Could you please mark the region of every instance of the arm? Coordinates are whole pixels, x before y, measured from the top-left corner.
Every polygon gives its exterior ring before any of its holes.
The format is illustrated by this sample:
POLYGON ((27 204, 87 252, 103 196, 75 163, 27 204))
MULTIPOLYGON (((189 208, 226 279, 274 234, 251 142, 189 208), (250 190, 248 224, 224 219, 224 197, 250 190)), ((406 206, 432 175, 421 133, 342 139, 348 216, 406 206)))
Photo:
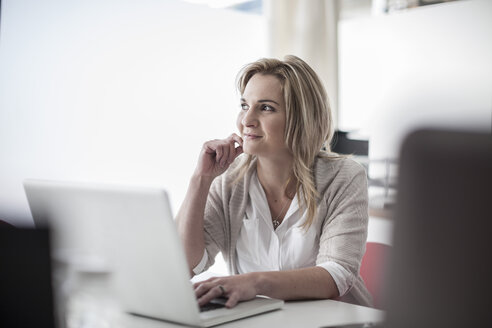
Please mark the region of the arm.
POLYGON ((326 207, 326 219, 321 226, 320 247, 316 262, 318 265, 330 261, 335 262, 343 267, 352 276, 348 278, 349 290, 358 274, 361 260, 364 254, 367 235, 368 217, 368 206, 367 183, 366 175, 364 169, 358 165, 348 165, 338 174, 345 177, 333 181, 336 192, 327 193, 325 201, 326 207))
POLYGON ((324 269, 320 267, 311 267, 307 268, 285 271, 256 272, 226 277, 216 278, 212 278, 200 283, 195 284, 196 295, 200 306, 208 303, 211 299, 222 296, 229 297, 226 306, 230 308, 235 306, 238 301, 251 299, 258 295, 263 295, 279 299, 288 300, 311 299, 324 299, 338 297, 338 289, 331 275, 324 269), (224 287, 225 293, 223 296, 220 286, 224 287))
POLYGON ((203 256, 205 248, 204 235, 204 211, 208 193, 213 179, 199 175, 195 175, 191 178, 185 198, 176 217, 178 231, 184 247, 191 276, 193 276, 193 268, 197 266, 203 256))
POLYGON ((258 294, 285 300, 314 299, 324 299, 338 297, 338 289, 330 273, 321 267, 310 267, 300 269, 285 271, 280 271, 262 272, 254 273, 258 292, 258 294))
POLYGON ((222 140, 214 140, 205 143, 202 148, 196 169, 191 179, 184 201, 176 217, 178 232, 183 243, 191 275, 193 275, 192 269, 200 262, 205 250, 204 227, 204 214, 208 193, 213 180, 218 176, 226 171, 229 166, 238 155, 242 153, 242 139, 234 133, 229 138, 222 140), (236 142, 241 146, 235 147, 236 142))

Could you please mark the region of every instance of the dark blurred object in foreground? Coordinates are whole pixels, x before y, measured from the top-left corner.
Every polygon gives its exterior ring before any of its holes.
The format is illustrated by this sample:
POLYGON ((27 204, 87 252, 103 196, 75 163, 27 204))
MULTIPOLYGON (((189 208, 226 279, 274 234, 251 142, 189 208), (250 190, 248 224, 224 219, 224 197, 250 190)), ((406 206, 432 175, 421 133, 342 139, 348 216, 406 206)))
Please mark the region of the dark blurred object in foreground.
POLYGON ((389 273, 390 279, 386 284, 387 321, 384 327, 399 328, 415 328, 492 327, 492 314, 490 306, 492 267, 490 263, 492 256, 490 237, 492 229, 492 137, 490 133, 475 133, 429 130, 413 132, 404 142, 400 156, 399 186, 395 219, 394 242, 389 273))
POLYGON ((0 327, 54 327, 54 312, 51 276, 50 243, 48 230, 28 229, 21 229, 1 226, 0 231, 0 327))
POLYGON ((14 226, 7 222, 1 219, 0 220, 0 229, 3 228, 14 228, 14 226))

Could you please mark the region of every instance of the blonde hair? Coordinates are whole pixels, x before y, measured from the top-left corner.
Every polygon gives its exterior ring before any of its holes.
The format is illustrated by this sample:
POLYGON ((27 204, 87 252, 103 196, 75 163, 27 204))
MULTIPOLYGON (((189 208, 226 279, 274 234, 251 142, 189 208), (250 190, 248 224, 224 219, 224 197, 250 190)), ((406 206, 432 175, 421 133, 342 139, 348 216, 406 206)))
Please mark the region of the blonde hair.
MULTIPOLYGON (((297 182, 296 189, 302 208, 308 211, 302 227, 306 229, 313 223, 317 210, 317 199, 319 195, 315 187, 313 169, 316 156, 324 156, 337 157, 336 154, 331 153, 330 144, 334 131, 332 125, 332 117, 326 92, 320 79, 311 67, 298 57, 290 55, 285 57, 283 61, 276 59, 266 58, 260 59, 243 67, 237 78, 237 88, 242 95, 249 80, 256 74, 271 75, 277 77, 281 83, 286 109, 285 143, 292 153, 294 161, 293 166, 293 176, 297 182)), ((255 156, 249 154, 246 161, 239 167, 237 181, 243 177, 255 156)))

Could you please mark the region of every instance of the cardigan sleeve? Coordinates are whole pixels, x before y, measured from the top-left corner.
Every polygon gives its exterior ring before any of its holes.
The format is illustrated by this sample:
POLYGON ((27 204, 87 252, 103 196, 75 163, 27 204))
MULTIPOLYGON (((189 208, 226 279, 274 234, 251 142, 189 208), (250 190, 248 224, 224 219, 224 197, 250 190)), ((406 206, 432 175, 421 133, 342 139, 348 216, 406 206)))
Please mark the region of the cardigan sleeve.
POLYGON ((324 194, 325 207, 324 217, 319 217, 322 221, 320 240, 320 247, 316 262, 318 264, 329 261, 333 261, 339 264, 350 273, 349 286, 352 286, 359 274, 359 269, 362 257, 365 251, 365 245, 367 236, 368 212, 367 180, 365 170, 358 164, 352 161, 342 161, 344 163, 324 194))
POLYGON ((205 208, 204 217, 204 226, 205 252, 204 257, 207 257, 207 260, 201 271, 207 270, 210 266, 214 264, 216 255, 224 248, 226 236, 225 213, 224 215, 223 206, 222 195, 221 191, 222 177, 218 176, 213 182, 209 191, 205 208))

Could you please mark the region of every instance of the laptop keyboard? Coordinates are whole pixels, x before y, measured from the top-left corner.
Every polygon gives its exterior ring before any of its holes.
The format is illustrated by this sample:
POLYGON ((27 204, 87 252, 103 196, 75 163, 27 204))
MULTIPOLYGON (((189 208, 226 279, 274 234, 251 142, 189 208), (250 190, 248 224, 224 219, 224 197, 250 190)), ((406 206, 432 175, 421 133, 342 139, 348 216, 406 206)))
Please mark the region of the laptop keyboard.
POLYGON ((203 312, 212 310, 225 307, 225 303, 227 302, 227 298, 219 297, 221 298, 217 298, 213 299, 208 303, 200 307, 200 312, 203 312))

